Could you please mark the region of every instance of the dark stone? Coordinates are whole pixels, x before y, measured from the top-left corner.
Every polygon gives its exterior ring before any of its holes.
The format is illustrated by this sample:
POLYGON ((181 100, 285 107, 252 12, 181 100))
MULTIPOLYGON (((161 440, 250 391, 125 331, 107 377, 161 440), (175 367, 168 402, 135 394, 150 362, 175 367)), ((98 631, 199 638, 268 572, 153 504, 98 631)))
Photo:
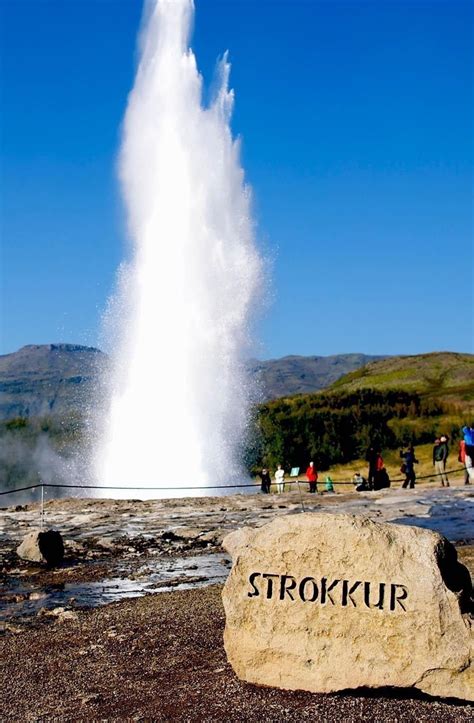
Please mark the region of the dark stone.
POLYGON ((61 534, 56 530, 49 530, 44 532, 40 532, 38 536, 38 544, 41 553, 49 566, 57 566, 61 564, 64 558, 64 546, 61 534))

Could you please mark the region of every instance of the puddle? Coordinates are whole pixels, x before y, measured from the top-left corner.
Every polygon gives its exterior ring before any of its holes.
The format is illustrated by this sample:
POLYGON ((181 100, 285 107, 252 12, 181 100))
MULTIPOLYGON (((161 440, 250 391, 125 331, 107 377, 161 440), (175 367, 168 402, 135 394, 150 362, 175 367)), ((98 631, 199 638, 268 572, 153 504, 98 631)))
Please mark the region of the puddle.
POLYGON ((146 594, 178 590, 193 589, 216 583, 223 583, 228 575, 231 564, 230 557, 221 552, 185 558, 170 558, 158 560, 149 560, 130 574, 130 570, 124 568, 124 577, 117 576, 98 581, 42 586, 24 583, 17 579, 0 601, 0 621, 5 622, 14 618, 29 617, 36 615, 41 609, 51 610, 57 607, 90 608, 127 598, 140 597, 146 594))
POLYGON ((443 535, 452 542, 465 541, 470 541, 474 540, 474 505, 472 499, 454 499, 449 500, 449 504, 442 502, 431 505, 428 516, 406 516, 391 520, 391 522, 408 525, 421 527, 427 529, 433 530, 443 535))

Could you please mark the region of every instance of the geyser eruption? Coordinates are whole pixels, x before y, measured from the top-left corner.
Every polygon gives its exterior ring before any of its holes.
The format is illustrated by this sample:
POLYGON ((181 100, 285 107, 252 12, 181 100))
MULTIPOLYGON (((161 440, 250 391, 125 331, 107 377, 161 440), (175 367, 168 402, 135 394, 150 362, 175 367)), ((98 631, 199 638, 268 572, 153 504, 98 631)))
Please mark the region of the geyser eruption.
MULTIPOLYGON (((234 95, 228 88, 229 66, 225 55, 218 68, 218 88, 211 104, 205 108, 202 101, 202 82, 188 40, 194 12, 193 0, 152 0, 142 37, 141 58, 125 116, 120 163, 120 177, 128 214, 129 232, 133 245, 131 260, 120 270, 118 290, 112 305, 119 332, 114 348, 109 407, 97 462, 97 484, 148 488, 160 486, 175 488, 221 485, 242 480, 241 448, 248 420, 251 392, 242 361, 248 351, 250 318, 260 280, 261 262, 254 242, 249 193, 239 161, 239 146, 233 139, 229 124, 234 95)), ((151 490, 143 492, 118 491, 112 496, 173 497, 173 489, 162 494, 151 490)))

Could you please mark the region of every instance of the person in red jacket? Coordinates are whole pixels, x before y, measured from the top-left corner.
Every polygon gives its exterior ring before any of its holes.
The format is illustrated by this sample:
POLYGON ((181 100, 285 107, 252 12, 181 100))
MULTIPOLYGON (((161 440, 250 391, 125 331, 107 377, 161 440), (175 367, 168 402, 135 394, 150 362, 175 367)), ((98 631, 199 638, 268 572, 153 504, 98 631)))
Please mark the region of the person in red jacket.
POLYGON ((306 475, 309 482, 309 493, 317 493, 317 483, 318 475, 316 470, 314 466, 314 462, 311 461, 306 471, 306 475))

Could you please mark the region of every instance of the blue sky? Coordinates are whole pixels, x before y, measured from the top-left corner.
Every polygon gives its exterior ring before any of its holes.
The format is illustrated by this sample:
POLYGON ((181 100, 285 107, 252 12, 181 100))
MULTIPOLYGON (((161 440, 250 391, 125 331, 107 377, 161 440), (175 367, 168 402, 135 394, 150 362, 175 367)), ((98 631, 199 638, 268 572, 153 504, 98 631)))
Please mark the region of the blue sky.
MULTIPOLYGON (((255 355, 266 358, 292 354, 328 354, 355 351, 370 353, 414 353, 437 350, 473 351, 472 214, 472 36, 473 4, 457 0, 424 2, 335 0, 196 0, 196 22, 192 44, 205 80, 210 83, 217 56, 229 48, 236 102, 232 128, 243 138, 242 160, 254 193, 260 243, 271 260, 266 280, 273 302, 259 328, 261 343, 255 355)), ((1 354, 26 344, 63 341, 97 345, 100 317, 125 248, 123 214, 115 172, 121 122, 136 63, 136 35, 142 10, 137 0, 0 0, 2 35, 2 159, 1 222, 2 244, 2 307, 1 354)))

